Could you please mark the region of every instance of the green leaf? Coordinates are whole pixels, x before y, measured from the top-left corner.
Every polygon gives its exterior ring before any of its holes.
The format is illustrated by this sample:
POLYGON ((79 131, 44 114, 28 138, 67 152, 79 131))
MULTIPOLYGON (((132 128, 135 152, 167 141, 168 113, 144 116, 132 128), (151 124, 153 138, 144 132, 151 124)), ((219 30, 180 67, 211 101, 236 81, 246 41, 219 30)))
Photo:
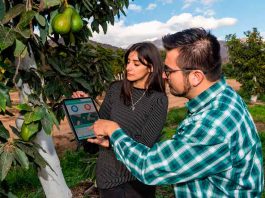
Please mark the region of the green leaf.
POLYGON ((22 111, 32 111, 33 110, 32 107, 25 103, 23 104, 19 104, 15 107, 19 110, 22 111))
POLYGON ((108 23, 104 22, 100 24, 103 30, 104 34, 106 34, 107 30, 107 24, 108 23))
POLYGON ((0 120, 0 138, 7 140, 10 136, 9 137, 9 132, 8 131, 4 126, 0 120))
MULTIPOLYGON (((51 12, 50 15, 50 19, 49 23, 52 24, 52 21, 54 17, 58 14, 58 10, 55 10, 51 12)), ((51 34, 53 31, 52 25, 49 25, 49 29, 48 34, 51 34)))
POLYGON ((16 5, 10 9, 8 11, 5 15, 2 21, 0 21, 4 24, 8 22, 12 19, 19 15, 24 11, 25 11, 26 8, 24 4, 18 4, 16 5))
POLYGON ((20 149, 16 147, 15 148, 14 156, 16 160, 17 161, 18 161, 21 166, 26 169, 30 168, 29 167, 29 162, 28 158, 25 153, 26 152, 24 152, 20 149))
POLYGON ((5 113, 6 107, 7 106, 9 106, 10 108, 11 104, 11 100, 9 94, 9 90, 4 84, 0 82, 0 111, 1 113, 1 108, 5 113))
MULTIPOLYGON (((9 126, 14 134, 21 138, 20 131, 18 129, 13 126, 9 125, 9 126)), ((19 119, 19 118, 18 117, 18 119, 19 119)))
POLYGON ((41 121, 42 126, 46 134, 50 135, 52 130, 53 124, 53 122, 54 124, 53 119, 49 113, 45 113, 45 115, 41 121))
POLYGON ((18 147, 29 156, 33 158, 34 158, 34 150, 32 149, 32 145, 28 145, 28 143, 22 142, 16 142, 16 146, 18 147))
POLYGON ((11 46, 14 42, 16 37, 15 33, 11 28, 5 27, 0 25, 0 52, 5 49, 11 46))
POLYGON ((49 113, 52 119, 54 124, 56 125, 57 129, 59 129, 59 123, 56 117, 52 111, 49 111, 49 113))
POLYGON ((13 150, 9 151, 4 150, 2 154, 1 153, 0 162, 0 174, 1 180, 2 182, 5 178, 11 167, 13 159, 14 159, 14 155, 12 151, 13 150))
POLYGON ((73 80, 80 84, 86 89, 87 89, 89 93, 92 92, 91 85, 85 80, 81 78, 76 78, 73 80))
POLYGON ((61 4, 61 1, 59 0, 43 0, 45 5, 45 8, 48 8, 56 6, 61 4))
POLYGON ((0 20, 2 20, 3 19, 5 14, 5 9, 6 11, 4 0, 0 0, 0 20))
POLYGON ((23 13, 17 26, 18 29, 22 30, 26 28, 30 23, 34 17, 36 13, 35 11, 31 10, 23 13))
POLYGON ((28 38, 30 38, 30 33, 31 35, 30 29, 23 29, 25 30, 19 29, 19 27, 17 27, 13 29, 14 31, 18 33, 23 37, 27 39, 28 38))
POLYGON ((44 113, 44 109, 41 107, 37 107, 33 110, 35 111, 29 112, 27 112, 24 116, 24 118, 25 124, 29 124, 29 123, 41 120, 44 116, 45 115, 44 113))
POLYGON ((4 150, 4 144, 0 144, 0 156, 4 150))
POLYGON ((40 154, 36 147, 32 147, 32 149, 34 153, 34 161, 39 167, 44 168, 47 166, 45 165, 49 165, 48 164, 45 160, 40 154))
POLYGON ((5 112, 6 106, 6 99, 2 93, 0 91, 0 113, 1 111, 5 112))
POLYGON ((45 17, 41 15, 37 12, 35 15, 35 17, 38 22, 41 26, 45 27, 46 23, 46 21, 45 17))
POLYGON ((24 123, 22 124, 26 124, 26 126, 28 129, 30 133, 30 135, 29 139, 36 133, 40 130, 40 127, 39 122, 33 122, 29 124, 24 123))
POLYGON ((45 27, 43 27, 39 25, 38 26, 40 32, 40 36, 42 44, 44 45, 47 39, 47 37, 49 33, 49 26, 46 22, 45 27))
POLYGON ((20 41, 16 39, 16 47, 14 52, 14 56, 17 57, 19 57, 24 58, 27 54, 27 49, 26 45, 25 45, 20 41))

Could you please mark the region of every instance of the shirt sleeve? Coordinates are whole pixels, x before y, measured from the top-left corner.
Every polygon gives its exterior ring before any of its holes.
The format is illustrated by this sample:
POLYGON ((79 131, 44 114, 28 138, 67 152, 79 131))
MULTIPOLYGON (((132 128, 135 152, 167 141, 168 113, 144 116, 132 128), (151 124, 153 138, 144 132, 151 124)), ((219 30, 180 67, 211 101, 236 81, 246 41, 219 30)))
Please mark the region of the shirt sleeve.
MULTIPOLYGON (((117 158, 126 165, 126 166, 136 178, 146 184, 152 185, 171 184, 180 183, 202 178, 230 169, 232 166, 228 144, 223 138, 222 142, 218 139, 209 141, 209 144, 204 141, 194 141, 194 138, 186 137, 177 138, 176 134, 171 140, 169 140, 157 143, 151 148, 136 142, 125 134, 122 129, 118 129, 111 135, 111 141, 117 158)), ((196 131, 196 125, 193 125, 194 130, 196 131)), ((201 131, 197 130, 199 135, 201 131)))
POLYGON ((139 140, 140 143, 144 144, 149 147, 153 146, 159 139, 161 136, 161 132, 163 128, 163 126, 166 120, 168 104, 168 100, 166 95, 162 94, 160 94, 159 97, 156 97, 153 102, 153 109, 151 113, 150 113, 146 122, 142 130, 142 136, 139 140))

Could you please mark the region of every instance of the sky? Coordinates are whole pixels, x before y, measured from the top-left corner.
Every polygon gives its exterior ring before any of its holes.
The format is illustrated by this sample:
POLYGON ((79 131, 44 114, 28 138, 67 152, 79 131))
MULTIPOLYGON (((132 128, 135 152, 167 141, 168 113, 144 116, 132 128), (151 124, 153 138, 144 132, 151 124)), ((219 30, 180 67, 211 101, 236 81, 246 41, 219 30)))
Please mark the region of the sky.
POLYGON ((112 45, 118 47, 126 48, 134 43, 144 41, 150 41, 160 39, 165 35, 169 33, 174 33, 192 27, 202 27, 210 31, 220 40, 225 40, 225 36, 231 34, 236 34, 237 37, 242 38, 244 37, 244 32, 252 30, 255 26, 265 39, 265 0, 137 0, 131 1, 128 9, 125 9, 126 16, 121 15, 120 19, 116 18, 114 26, 110 25, 109 24, 107 33, 105 35, 102 30, 99 34, 95 33, 94 32, 92 40, 112 45))

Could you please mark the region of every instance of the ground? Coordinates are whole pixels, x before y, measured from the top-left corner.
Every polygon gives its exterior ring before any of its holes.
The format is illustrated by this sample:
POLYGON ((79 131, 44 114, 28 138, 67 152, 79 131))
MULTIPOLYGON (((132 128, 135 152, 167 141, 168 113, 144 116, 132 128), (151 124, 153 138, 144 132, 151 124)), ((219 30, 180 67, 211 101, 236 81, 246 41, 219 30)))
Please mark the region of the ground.
MULTIPOLYGON (((77 148, 77 143, 74 138, 74 136, 70 128, 66 119, 65 120, 61 122, 60 126, 60 130, 59 130, 55 128, 54 129, 52 133, 54 144, 57 151, 58 155, 62 155, 64 151, 69 150, 73 150, 77 148)), ((183 107, 184 105, 187 101, 187 99, 173 96, 171 94, 170 95, 168 89, 167 92, 169 99, 169 109, 177 107, 183 107)), ((82 183, 78 186, 72 189, 75 198, 76 197, 82 197, 83 194, 88 185, 85 181, 84 183, 82 183)), ((5 126, 7 127, 10 125, 15 125, 15 117, 4 116, 0 116, 0 119, 5 126)), ((237 81, 230 79, 231 80, 227 80, 228 84, 234 88, 236 90, 240 89, 240 85, 237 81)), ((17 92, 13 92, 9 95, 11 95, 11 99, 13 104, 18 104, 19 100, 19 97, 17 92)), ((17 113, 16 111, 12 109, 11 111, 16 114, 17 113)))

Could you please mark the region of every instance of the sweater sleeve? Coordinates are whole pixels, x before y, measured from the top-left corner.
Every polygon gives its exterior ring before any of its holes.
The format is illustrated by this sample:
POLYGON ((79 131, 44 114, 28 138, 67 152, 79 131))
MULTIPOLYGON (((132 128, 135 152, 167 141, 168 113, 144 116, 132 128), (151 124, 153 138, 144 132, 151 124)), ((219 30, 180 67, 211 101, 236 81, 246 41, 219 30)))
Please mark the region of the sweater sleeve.
POLYGON ((152 110, 148 116, 147 120, 142 130, 142 135, 140 139, 138 141, 143 144, 144 144, 149 147, 151 147, 158 141, 161 136, 161 132, 163 128, 163 126, 166 120, 168 104, 168 100, 166 95, 164 94, 159 94, 157 98, 156 96, 153 101, 152 110))

